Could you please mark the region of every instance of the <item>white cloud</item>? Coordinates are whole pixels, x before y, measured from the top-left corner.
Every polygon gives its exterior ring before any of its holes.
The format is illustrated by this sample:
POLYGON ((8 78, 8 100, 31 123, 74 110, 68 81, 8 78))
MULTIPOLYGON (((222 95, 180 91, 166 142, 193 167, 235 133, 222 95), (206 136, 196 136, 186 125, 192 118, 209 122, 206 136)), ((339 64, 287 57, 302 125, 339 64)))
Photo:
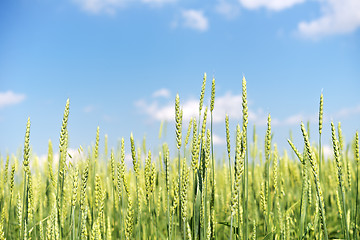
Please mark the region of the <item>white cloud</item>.
POLYGON ((242 96, 240 95, 234 95, 230 92, 227 92, 225 95, 221 96, 216 96, 214 108, 213 117, 214 122, 224 122, 225 116, 227 114, 228 114, 230 119, 241 119, 242 117, 242 96))
MULTIPOLYGON (((242 120, 242 99, 241 95, 235 95, 228 91, 225 95, 216 97, 214 109, 213 114, 213 119, 214 123, 224 123, 225 119, 225 115, 228 114, 231 120, 242 120)), ((144 113, 149 116, 154 120, 161 121, 161 120, 174 121, 175 115, 174 100, 164 105, 160 105, 158 101, 149 102, 144 100, 138 100, 135 104, 139 111, 139 112, 144 113)), ((183 121, 185 122, 189 121, 192 116, 198 118, 199 110, 199 99, 189 99, 182 101, 180 97, 180 104, 183 110, 183 121)), ((249 112, 249 121, 257 125, 266 125, 267 121, 267 115, 262 109, 258 109, 254 111, 250 109, 249 112)), ((273 123, 277 123, 277 120, 273 118, 273 123)))
POLYGON ((85 106, 83 109, 84 112, 86 113, 90 113, 94 111, 95 109, 96 108, 92 105, 87 105, 89 106, 85 106))
POLYGON ((0 109, 4 107, 17 104, 23 101, 26 97, 26 95, 24 94, 18 94, 11 91, 6 91, 8 92, 0 92, 0 109))
POLYGON ((360 105, 359 105, 352 107, 344 108, 340 110, 336 113, 335 112, 335 117, 340 118, 346 118, 350 117, 354 115, 360 114, 360 105))
POLYGON ((224 16, 228 19, 233 19, 239 15, 240 10, 238 4, 233 4, 225 0, 219 0, 216 6, 215 7, 215 11, 220 14, 224 16))
POLYGON ((87 12, 94 14, 98 14, 103 13, 111 15, 114 15, 118 9, 125 7, 129 0, 72 0, 76 3, 79 4, 81 9, 87 12))
POLYGON ((153 6, 164 6, 162 5, 169 3, 177 1, 175 0, 74 0, 72 1, 79 5, 81 9, 87 12, 94 14, 99 14, 103 13, 111 15, 114 15, 120 9, 126 7, 130 4, 139 3, 147 4, 153 6))
POLYGON ((303 21, 298 24, 298 33, 302 36, 308 38, 317 39, 329 35, 349 33, 354 31, 360 27, 360 0, 323 0, 321 2, 323 15, 319 18, 312 21, 308 22, 303 21))
MULTIPOLYGON (((139 112, 144 112, 152 118, 152 119, 162 121, 160 120, 173 121, 175 118, 175 107, 174 103, 168 103, 167 105, 163 106, 159 106, 159 103, 156 101, 149 103, 143 100, 138 100, 140 101, 135 102, 135 106, 141 111, 139 112)), ((181 106, 183 110, 183 121, 189 121, 191 117, 199 116, 198 115, 198 110, 199 104, 197 100, 188 100, 183 103, 181 103, 181 106)))
POLYGON ((333 148, 329 145, 323 145, 322 147, 324 159, 327 160, 328 158, 332 158, 334 156, 333 153, 333 148))
POLYGON ((161 6, 168 3, 176 2, 176 0, 142 0, 142 2, 156 6, 161 6))
POLYGON ((103 120, 108 123, 110 123, 116 121, 116 119, 110 115, 106 114, 103 115, 103 120))
POLYGON ((225 145, 226 143, 226 142, 225 138, 223 138, 215 134, 213 134, 213 144, 216 145, 225 145))
MULTIPOLYGON (((80 160, 84 160, 86 157, 86 153, 80 148, 77 149, 73 148, 68 148, 67 151, 66 159, 67 163, 71 162, 73 164, 79 161, 80 160)), ((48 159, 48 154, 43 154, 39 156, 38 157, 38 162, 40 166, 46 166, 48 159)), ((57 152, 53 154, 53 161, 54 167, 57 163, 58 165, 59 157, 59 153, 57 152)))
POLYGON ((205 16, 203 12, 204 11, 198 10, 191 9, 187 10, 183 10, 181 13, 181 16, 183 21, 183 25, 184 27, 203 32, 207 30, 208 30, 209 26, 208 20, 205 16))
POLYGON ((298 125, 302 122, 305 122, 310 121, 310 123, 314 123, 318 121, 318 115, 305 115, 301 113, 296 113, 298 114, 291 115, 286 118, 283 120, 279 122, 279 124, 286 125, 298 125))
POLYGON ((299 4, 305 2, 305 0, 239 0, 242 6, 248 9, 252 10, 260 8, 266 8, 270 10, 276 11, 280 11, 291 7, 297 4, 299 4))
MULTIPOLYGON (((225 115, 228 114, 230 119, 235 120, 242 120, 242 95, 234 95, 230 92, 227 92, 225 95, 216 97, 215 102, 213 115, 213 119, 214 123, 223 123, 225 120, 225 115)), ((260 108, 254 110, 249 107, 248 114, 248 120, 253 123, 257 125, 267 125, 267 114, 260 108)), ((272 122, 277 121, 275 118, 272 122)))
POLYGON ((154 98, 160 97, 169 98, 170 96, 170 91, 168 89, 164 88, 163 88, 161 89, 160 89, 154 92, 152 95, 154 98))

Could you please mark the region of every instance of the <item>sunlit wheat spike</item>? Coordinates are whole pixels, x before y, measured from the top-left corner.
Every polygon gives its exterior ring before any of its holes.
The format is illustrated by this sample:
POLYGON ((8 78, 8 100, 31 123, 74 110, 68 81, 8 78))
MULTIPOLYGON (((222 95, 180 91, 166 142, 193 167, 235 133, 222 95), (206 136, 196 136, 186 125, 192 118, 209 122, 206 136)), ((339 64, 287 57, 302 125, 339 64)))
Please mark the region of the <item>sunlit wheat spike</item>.
POLYGON ((152 174, 151 167, 152 169, 151 156, 151 152, 149 149, 148 155, 145 161, 145 171, 144 169, 145 183, 146 199, 148 202, 150 197, 151 191, 151 180, 152 174))
POLYGON ((295 153, 298 158, 303 165, 305 163, 302 156, 298 150, 295 146, 291 141, 289 138, 288 140, 287 140, 289 144, 295 153))
POLYGON ((95 146, 94 153, 94 157, 95 161, 97 161, 99 154, 99 133, 100 135, 99 130, 100 132, 99 126, 97 127, 96 136, 95 146))
POLYGON ((133 134, 132 132, 130 136, 131 149, 131 153, 133 165, 134 172, 137 174, 139 173, 138 167, 139 169, 139 164, 137 160, 135 146, 133 134))
POLYGON ((323 133, 322 132, 323 120, 323 93, 321 93, 320 98, 319 113, 319 134, 323 133))
POLYGON ((267 128, 265 142, 265 155, 268 159, 270 155, 271 141, 271 118, 270 114, 268 115, 267 128))
POLYGON ((67 144, 67 136, 68 138, 67 130, 67 126, 69 114, 69 106, 70 102, 68 98, 67 100, 63 116, 62 125, 60 135, 60 139, 59 148, 60 152, 59 169, 59 175, 60 179, 63 175, 64 173, 64 167, 66 159, 66 154, 67 148, 66 150, 67 144))
POLYGON ((338 122, 338 137, 339 149, 339 153, 341 153, 344 149, 344 140, 342 132, 341 123, 342 122, 338 122))
POLYGON ((6 159, 6 161, 4 171, 4 184, 6 184, 8 179, 8 173, 9 161, 10 157, 9 154, 7 154, 6 159))
POLYGON ((27 170, 28 172, 30 153, 30 116, 27 121, 25 137, 24 150, 23 160, 23 164, 26 172, 27 170))
POLYGON ((182 174, 182 178, 181 197, 181 209, 182 213, 181 214, 184 222, 186 221, 187 217, 187 205, 188 187, 190 179, 189 174, 189 169, 186 164, 186 161, 183 161, 182 174))
POLYGON ((165 173, 165 180, 166 184, 167 192, 169 195, 170 189, 170 168, 169 149, 168 147, 164 142, 163 147, 164 157, 165 173))
POLYGON ((195 172, 195 168, 196 170, 198 166, 199 152, 199 145, 198 143, 199 139, 197 133, 197 122, 194 118, 193 125, 193 131, 192 142, 191 147, 192 147, 191 151, 192 155, 192 160, 191 162, 192 168, 195 172))
POLYGON ((214 109, 215 97, 215 77, 213 77, 212 81, 211 96, 210 106, 210 110, 212 113, 214 109))
POLYGON ((10 194, 12 197, 14 186, 14 177, 16 168, 15 167, 15 163, 13 163, 11 167, 10 182, 10 194))
POLYGON ((188 125, 187 133, 185 139, 185 147, 188 143, 191 131, 191 128, 193 124, 192 125, 193 121, 193 117, 192 119, 191 117, 188 125))
POLYGON ((204 139, 206 132, 206 128, 207 116, 208 108, 206 105, 203 118, 202 126, 201 135, 200 139, 204 139))
POLYGON ((247 98, 246 81, 245 77, 243 77, 242 82, 242 97, 243 119, 243 130, 244 132, 247 128, 248 122, 248 113, 247 98))
POLYGON ((115 160, 114 153, 113 149, 111 149, 110 158, 111 174, 111 176, 113 184, 115 183, 115 160))
POLYGON ((210 156, 211 139, 211 133, 209 129, 207 129, 206 139, 205 146, 205 171, 208 167, 210 162, 210 158, 211 154, 210 156))
POLYGON ((125 147, 124 138, 121 138, 121 145, 120 160, 121 165, 120 172, 120 176, 122 179, 125 173, 125 147))
POLYGON ((205 90, 206 83, 206 79, 207 77, 205 72, 204 74, 203 80, 202 84, 200 96, 199 108, 199 112, 200 114, 203 106, 203 105, 205 90))
POLYGON ((179 96, 177 93, 175 101, 175 115, 176 129, 176 133, 177 147, 179 150, 181 146, 182 136, 182 109, 180 109, 180 103, 179 96))
POLYGON ((228 114, 226 114, 225 119, 226 136, 227 149, 229 160, 230 158, 231 149, 230 138, 229 122, 229 118, 228 114))
POLYGON ((360 132, 356 131, 355 142, 355 158, 357 162, 358 165, 359 163, 359 133, 360 132))
POLYGON ((342 179, 342 164, 340 158, 339 142, 336 137, 336 134, 334 124, 332 121, 331 124, 332 136, 333 150, 335 159, 337 168, 338 170, 338 182, 341 186, 343 184, 342 179))
POLYGON ((79 172, 79 168, 77 167, 76 166, 73 172, 73 183, 72 200, 72 206, 74 206, 75 208, 77 197, 78 181, 79 172))

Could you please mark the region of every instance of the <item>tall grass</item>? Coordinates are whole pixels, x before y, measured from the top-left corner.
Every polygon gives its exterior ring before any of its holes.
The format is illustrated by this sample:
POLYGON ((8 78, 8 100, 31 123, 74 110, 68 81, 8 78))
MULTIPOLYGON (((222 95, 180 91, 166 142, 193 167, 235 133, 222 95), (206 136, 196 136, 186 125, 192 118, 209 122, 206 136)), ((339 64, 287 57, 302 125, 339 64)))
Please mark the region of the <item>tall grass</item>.
POLYGON ((198 119, 193 118, 187 127, 186 138, 182 139, 183 117, 179 94, 175 99, 175 137, 176 146, 174 156, 165 141, 160 147, 147 145, 144 137, 142 146, 137 146, 134 136, 130 134, 130 142, 128 146, 122 138, 116 151, 112 148, 108 157, 107 135, 102 141, 99 126, 96 130, 95 144, 85 149, 79 147, 79 155, 71 156, 68 151, 68 139, 69 99, 66 103, 60 134, 59 159, 55 159, 51 140, 48 146, 47 164, 40 164, 38 157, 31 152, 30 139, 30 117, 26 125, 23 157, 7 154, 5 158, 0 155, 0 239, 178 239, 359 239, 359 143, 358 131, 350 143, 345 143, 339 125, 337 136, 334 124, 323 128, 323 95, 320 96, 318 144, 311 144, 308 133, 303 122, 298 134, 305 142, 296 148, 291 137, 288 141, 294 154, 288 154, 286 150, 280 152, 273 140, 270 113, 268 117, 263 148, 258 144, 254 126, 254 140, 248 144, 248 113, 246 81, 243 77, 241 88, 242 92, 242 123, 236 123, 236 129, 230 129, 229 116, 225 116, 226 147, 223 152, 215 152, 213 117, 215 106, 215 79, 212 80, 209 106, 204 105, 206 78, 205 73, 201 89, 198 119), (333 155, 326 158, 322 152, 322 132, 327 130, 332 133, 333 155), (132 165, 126 162, 125 149, 131 152, 132 165), (230 136, 230 131, 234 131, 234 144, 230 136), (104 153, 99 152, 104 145, 104 153))

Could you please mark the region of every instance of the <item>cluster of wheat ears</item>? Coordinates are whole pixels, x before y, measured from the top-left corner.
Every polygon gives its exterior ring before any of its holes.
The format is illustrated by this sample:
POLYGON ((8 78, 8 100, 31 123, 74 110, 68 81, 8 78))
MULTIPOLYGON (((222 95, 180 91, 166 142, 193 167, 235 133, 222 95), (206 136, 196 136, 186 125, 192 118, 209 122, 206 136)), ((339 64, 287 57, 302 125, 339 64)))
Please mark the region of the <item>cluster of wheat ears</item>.
POLYGON ((253 139, 248 141, 248 116, 246 80, 242 79, 242 125, 237 124, 234 144, 230 140, 229 117, 224 115, 227 144, 225 157, 216 159, 213 148, 213 114, 215 98, 215 79, 212 80, 210 106, 203 108, 206 80, 205 73, 201 90, 198 119, 192 117, 183 136, 182 110, 178 94, 175 100, 175 125, 177 149, 172 157, 167 143, 163 143, 155 153, 148 150, 144 140, 142 146, 136 146, 132 133, 127 148, 131 150, 132 168, 125 163, 125 139, 121 139, 119 146, 108 153, 107 138, 105 134, 104 153, 99 154, 100 134, 97 127, 95 145, 88 148, 86 152, 80 147, 81 155, 73 158, 68 152, 68 134, 69 100, 67 100, 61 127, 58 161, 54 161, 53 146, 49 140, 47 163, 39 167, 38 158, 30 152, 30 118, 27 122, 22 158, 11 155, 1 157, 0 172, 0 239, 171 239, 342 239, 358 239, 360 230, 359 196, 359 132, 349 144, 344 143, 340 122, 336 128, 331 122, 333 155, 325 159, 321 145, 321 138, 323 123, 323 94, 320 98, 318 138, 312 138, 319 144, 311 144, 308 127, 301 123, 301 131, 304 141, 303 152, 296 148, 291 139, 287 140, 294 152, 288 155, 285 150, 282 155, 272 141, 271 118, 269 114, 263 149, 259 149, 258 138, 254 128, 253 139))

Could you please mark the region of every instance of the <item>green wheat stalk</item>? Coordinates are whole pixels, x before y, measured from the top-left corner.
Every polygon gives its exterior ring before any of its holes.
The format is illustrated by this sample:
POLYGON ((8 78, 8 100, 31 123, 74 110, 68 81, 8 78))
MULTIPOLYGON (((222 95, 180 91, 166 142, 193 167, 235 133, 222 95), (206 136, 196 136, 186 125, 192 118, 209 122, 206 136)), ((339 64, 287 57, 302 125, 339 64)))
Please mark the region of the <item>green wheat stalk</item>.
POLYGON ((210 108, 211 118, 211 144, 211 148, 212 168, 212 189, 211 193, 210 210, 213 217, 211 219, 211 236, 212 238, 216 238, 215 231, 215 217, 213 214, 215 210, 215 165, 213 137, 213 113, 215 101, 215 79, 214 76, 212 81, 211 96, 210 108))
POLYGON ((326 224, 325 213, 325 207, 322 193, 320 183, 318 170, 314 155, 311 148, 309 138, 303 122, 301 124, 301 128, 304 140, 307 156, 311 166, 314 177, 319 205, 320 217, 322 223, 322 227, 325 240, 328 240, 328 233, 326 224))
MULTIPOLYGON (((179 189, 178 194, 180 200, 181 190, 181 166, 180 151, 182 140, 182 119, 183 113, 181 108, 180 107, 180 103, 179 96, 177 93, 175 101, 175 115, 176 133, 176 137, 178 153, 178 167, 179 181, 178 179, 179 189)), ((178 213, 179 221, 180 232, 181 230, 181 224, 182 220, 181 215, 181 200, 179 203, 178 213)))
POLYGON ((339 147, 339 142, 336 137, 335 127, 333 122, 331 122, 332 137, 333 149, 335 159, 337 167, 338 172, 338 183, 339 189, 341 193, 341 200, 343 204, 342 205, 342 210, 344 215, 345 216, 341 218, 343 222, 344 232, 344 237, 349 240, 350 238, 348 228, 347 218, 347 214, 345 200, 345 191, 343 187, 342 170, 339 147))
POLYGON ((65 173, 66 159, 68 136, 67 131, 67 125, 69 113, 69 105, 70 103, 68 98, 66 103, 63 117, 61 130, 60 135, 60 139, 59 148, 60 152, 59 157, 58 177, 57 186, 57 206, 58 222, 60 234, 61 237, 62 235, 62 228, 60 222, 61 222, 62 214, 62 206, 64 194, 64 185, 65 173))
POLYGON ((356 193, 355 214, 354 227, 353 234, 355 239, 357 239, 357 226, 358 210, 359 192, 358 193, 359 185, 359 160, 360 162, 359 153, 359 135, 358 131, 356 131, 355 140, 355 151, 356 167, 356 193))
POLYGON ((243 219, 243 224, 244 222, 243 229, 244 239, 248 239, 248 162, 247 141, 247 134, 248 116, 247 95, 246 84, 246 80, 244 76, 243 75, 242 84, 242 104, 243 124, 242 129, 244 141, 243 146, 243 150, 245 153, 245 165, 243 179, 243 212, 244 210, 243 219))
POLYGON ((265 140, 265 199, 267 204, 266 211, 266 230, 267 232, 271 231, 270 224, 270 208, 271 204, 270 193, 270 161, 271 141, 271 118, 270 114, 268 115, 267 128, 265 140))
POLYGON ((30 155, 30 147, 29 143, 30 141, 30 118, 28 118, 26 128, 23 159, 24 175, 24 182, 23 199, 22 216, 21 223, 21 227, 20 238, 25 238, 26 233, 25 224, 28 220, 28 200, 27 202, 28 196, 28 187, 27 180, 30 174, 30 166, 29 168, 30 159, 29 161, 30 155))

